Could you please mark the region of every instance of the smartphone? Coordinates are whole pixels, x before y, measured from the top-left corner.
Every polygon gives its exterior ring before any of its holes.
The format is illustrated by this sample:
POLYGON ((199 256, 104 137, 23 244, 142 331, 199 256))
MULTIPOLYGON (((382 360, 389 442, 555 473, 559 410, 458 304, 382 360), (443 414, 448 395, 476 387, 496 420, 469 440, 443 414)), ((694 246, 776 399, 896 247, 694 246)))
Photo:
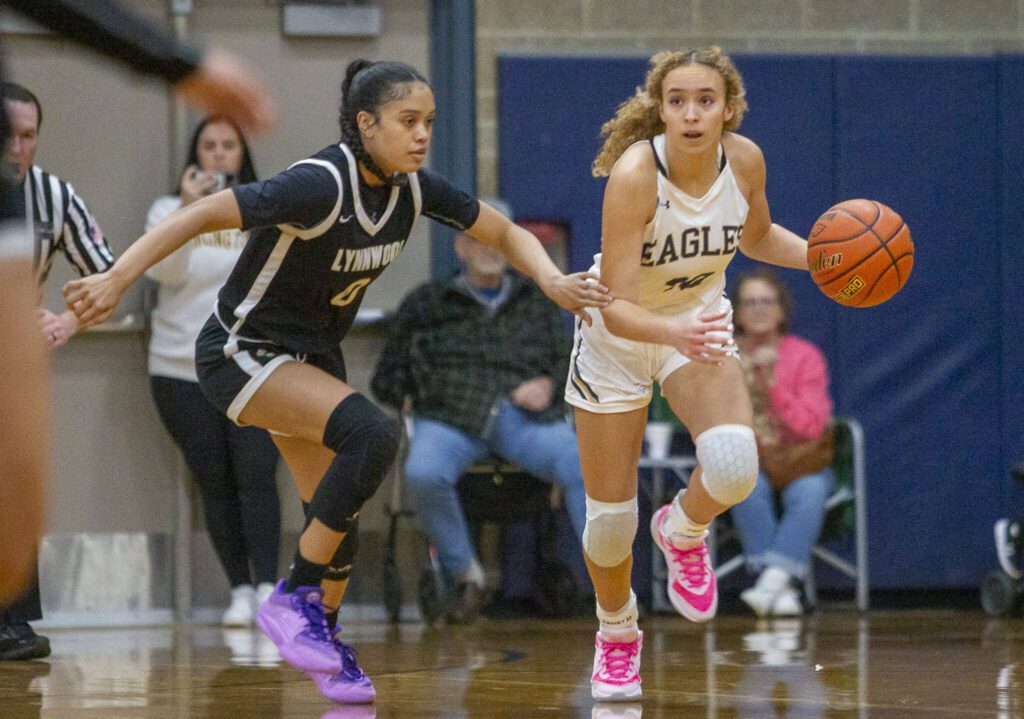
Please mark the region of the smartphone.
POLYGON ((219 173, 214 173, 215 183, 211 192, 216 192, 227 188, 237 183, 237 176, 233 173, 217 172, 219 173))

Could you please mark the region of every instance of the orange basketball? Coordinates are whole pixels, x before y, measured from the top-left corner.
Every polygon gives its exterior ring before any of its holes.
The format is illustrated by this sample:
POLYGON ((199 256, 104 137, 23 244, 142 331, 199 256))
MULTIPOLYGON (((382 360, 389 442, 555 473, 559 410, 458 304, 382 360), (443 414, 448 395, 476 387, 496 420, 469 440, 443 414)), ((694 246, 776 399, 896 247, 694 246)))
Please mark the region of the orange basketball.
POLYGON ((902 288, 912 271, 914 259, 914 247, 908 227, 899 214, 884 204, 866 199, 855 199, 838 203, 822 214, 811 229, 807 246, 807 260, 811 277, 824 294, 842 305, 854 307, 870 307, 886 301, 902 288))

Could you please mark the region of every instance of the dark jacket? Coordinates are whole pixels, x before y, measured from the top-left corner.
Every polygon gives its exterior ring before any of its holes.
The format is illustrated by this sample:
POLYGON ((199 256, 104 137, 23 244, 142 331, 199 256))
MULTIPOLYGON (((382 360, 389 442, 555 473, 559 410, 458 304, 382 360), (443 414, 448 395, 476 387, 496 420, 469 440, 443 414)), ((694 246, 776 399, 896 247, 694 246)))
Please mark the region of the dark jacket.
POLYGON ((509 272, 507 299, 493 311, 477 300, 459 278, 428 283, 408 294, 391 322, 389 337, 372 379, 372 389, 378 400, 400 409, 408 395, 416 416, 442 422, 473 435, 481 435, 487 425, 491 407, 525 381, 543 375, 552 379, 553 393, 551 406, 535 415, 538 421, 549 422, 563 418, 562 390, 571 345, 560 310, 531 281, 509 272))

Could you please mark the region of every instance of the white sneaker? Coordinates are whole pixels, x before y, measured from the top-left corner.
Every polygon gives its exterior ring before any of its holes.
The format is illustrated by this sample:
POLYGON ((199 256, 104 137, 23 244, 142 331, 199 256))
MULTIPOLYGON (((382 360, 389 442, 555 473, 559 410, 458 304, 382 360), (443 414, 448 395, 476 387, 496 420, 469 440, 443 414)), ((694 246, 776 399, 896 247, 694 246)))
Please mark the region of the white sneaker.
POLYGON ((246 584, 231 589, 231 604, 222 617, 222 625, 228 627, 249 627, 253 625, 254 619, 254 603, 255 592, 253 586, 246 584))
POLYGON ((222 639, 224 643, 231 651, 231 664, 238 666, 249 666, 253 664, 253 656, 255 652, 255 633, 249 628, 225 627, 222 631, 222 639))
POLYGON ((777 616, 799 616, 804 612, 797 593, 790 584, 790 574, 779 567, 768 567, 762 573, 753 587, 744 591, 740 595, 741 600, 749 606, 759 618, 777 616))
POLYGON ((707 545, 705 539, 686 549, 677 548, 663 530, 663 525, 672 505, 666 504, 652 516, 651 531, 656 544, 664 554, 667 570, 667 582, 666 593, 673 607, 684 617, 695 622, 707 622, 716 615, 718 604, 717 582, 711 563, 707 545))
POLYGON ((596 648, 591 685, 593 699, 600 701, 632 701, 640 698, 642 694, 639 672, 643 633, 638 631, 636 638, 630 642, 615 643, 606 641, 598 631, 595 641, 596 648))
POLYGON ((1020 580, 1023 574, 1017 564, 1017 545, 1021 531, 1020 523, 1012 522, 1006 518, 1002 518, 995 523, 994 530, 997 553, 997 557, 1002 568, 1013 580, 1020 580))
POLYGON ((771 615, 775 617, 797 617, 803 615, 803 607, 800 601, 798 592, 792 587, 787 587, 780 592, 776 597, 772 606, 771 615))
POLYGON ((254 602, 253 600, 254 610, 259 608, 259 606, 268 599, 275 589, 275 583, 271 582, 262 582, 257 585, 255 589, 254 602))

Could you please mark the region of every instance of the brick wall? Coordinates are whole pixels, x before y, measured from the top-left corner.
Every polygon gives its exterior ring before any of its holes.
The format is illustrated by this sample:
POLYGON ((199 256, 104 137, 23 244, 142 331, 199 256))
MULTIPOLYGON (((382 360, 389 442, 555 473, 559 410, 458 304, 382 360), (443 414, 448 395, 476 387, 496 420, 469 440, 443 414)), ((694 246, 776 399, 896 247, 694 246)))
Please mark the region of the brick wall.
POLYGON ((957 54, 983 55, 1001 52, 1024 52, 1024 0, 634 0, 627 2, 620 0, 477 0, 478 190, 484 196, 497 192, 497 151, 495 58, 498 53, 529 53, 647 55, 659 50, 715 43, 734 53, 957 54))

